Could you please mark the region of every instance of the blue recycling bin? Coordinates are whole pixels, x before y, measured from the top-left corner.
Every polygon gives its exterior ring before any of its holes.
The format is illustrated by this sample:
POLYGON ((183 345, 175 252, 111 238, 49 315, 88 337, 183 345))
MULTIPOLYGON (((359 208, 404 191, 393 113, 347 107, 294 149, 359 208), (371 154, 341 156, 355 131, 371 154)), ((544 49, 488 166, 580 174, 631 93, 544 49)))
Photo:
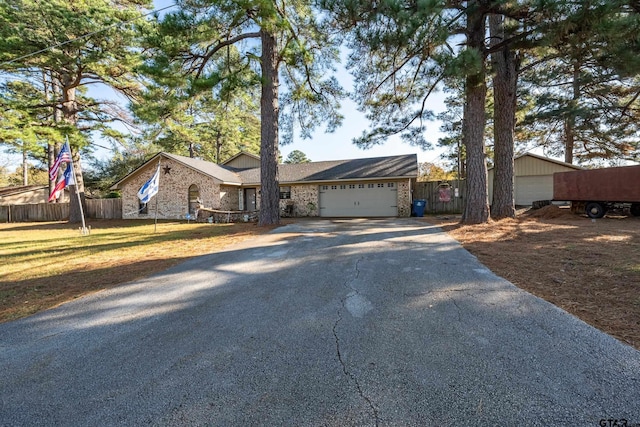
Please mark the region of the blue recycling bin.
POLYGON ((413 201, 413 211, 416 217, 423 217, 426 206, 426 200, 418 199, 417 199, 413 201))

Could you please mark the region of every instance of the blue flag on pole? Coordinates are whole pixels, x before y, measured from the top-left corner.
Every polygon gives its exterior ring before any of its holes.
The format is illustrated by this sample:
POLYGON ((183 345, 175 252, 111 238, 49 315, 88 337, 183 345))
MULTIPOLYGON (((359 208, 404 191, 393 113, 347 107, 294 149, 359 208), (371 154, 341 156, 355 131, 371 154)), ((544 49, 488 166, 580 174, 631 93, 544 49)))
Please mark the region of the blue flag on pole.
POLYGON ((159 189, 159 182, 160 164, 158 164, 158 168, 152 178, 143 185, 138 192, 137 195, 141 203, 148 203, 151 198, 158 193, 159 189))

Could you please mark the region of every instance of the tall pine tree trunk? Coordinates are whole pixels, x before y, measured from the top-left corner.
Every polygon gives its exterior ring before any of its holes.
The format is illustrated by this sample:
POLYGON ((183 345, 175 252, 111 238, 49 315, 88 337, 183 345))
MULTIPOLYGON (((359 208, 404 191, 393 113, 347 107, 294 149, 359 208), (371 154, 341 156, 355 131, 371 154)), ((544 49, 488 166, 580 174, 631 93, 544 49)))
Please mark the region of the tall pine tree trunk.
POLYGON ((261 62, 262 70, 261 115, 261 148, 260 152, 261 164, 261 179, 259 225, 270 225, 279 224, 280 219, 279 210, 279 188, 277 163, 278 143, 279 104, 278 99, 278 86, 279 82, 278 71, 278 62, 275 36, 263 28, 260 32, 261 36, 262 52, 261 62))
MULTIPOLYGON (((74 166, 74 171, 75 185, 69 186, 70 197, 69 212, 69 223, 75 223, 82 222, 82 210, 80 203, 84 205, 85 201, 84 185, 82 173, 82 167, 80 159, 79 150, 72 150, 72 155, 74 166)), ((77 127, 79 107, 76 98, 76 87, 70 74, 64 74, 61 82, 63 99, 62 106, 62 112, 64 121, 68 124, 77 127)))
MULTIPOLYGON (((517 68, 515 54, 506 44, 503 48, 491 55, 494 71, 493 85, 494 93, 494 168, 493 193, 491 207, 491 217, 496 218, 515 217, 514 186, 514 138, 517 82, 517 68)), ((489 22, 491 38, 491 45, 497 45, 505 39, 504 29, 504 16, 492 14, 489 18, 489 22)))
POLYGON ((466 147, 467 163, 466 167, 467 181, 466 202, 461 222, 467 224, 475 224, 484 223, 489 220, 489 214, 487 176, 484 139, 485 117, 486 84, 485 80, 484 47, 486 26, 484 12, 481 2, 470 2, 467 11, 467 43, 468 49, 476 51, 482 62, 475 73, 467 75, 465 82, 466 100, 465 112, 463 122, 463 141, 466 147))

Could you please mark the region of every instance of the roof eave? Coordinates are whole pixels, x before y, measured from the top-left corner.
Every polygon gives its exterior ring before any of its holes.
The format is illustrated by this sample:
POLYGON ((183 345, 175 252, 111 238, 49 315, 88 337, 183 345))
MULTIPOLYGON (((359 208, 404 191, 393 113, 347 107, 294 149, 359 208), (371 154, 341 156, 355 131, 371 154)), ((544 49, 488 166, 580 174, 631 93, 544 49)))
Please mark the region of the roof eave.
MULTIPOLYGON (((586 168, 571 164, 558 160, 553 159, 543 156, 528 152, 518 155, 518 156, 514 157, 514 161, 523 157, 527 156, 532 157, 538 159, 542 161, 546 161, 552 163, 562 166, 573 168, 577 170, 583 170, 586 168)), ((495 166, 491 166, 488 170, 493 170, 495 166)))
MULTIPOLYGON (((339 182, 354 182, 369 181, 392 180, 404 180, 415 179, 419 176, 418 175, 404 176, 390 176, 384 177, 358 178, 341 178, 326 180, 295 181, 279 181, 279 185, 302 185, 317 184, 319 185, 328 183, 339 182)), ((254 186, 261 184, 258 182, 246 182, 241 185, 246 186, 254 186)))
POLYGON ((121 190, 120 186, 123 182, 128 180, 135 175, 141 171, 145 166, 149 164, 153 161, 158 157, 163 155, 163 153, 159 152, 133 171, 118 181, 110 187, 108 188, 111 190, 121 190))
POLYGON ((236 185, 240 186, 243 183, 226 182, 206 172, 193 167, 190 165, 181 161, 180 159, 173 156, 169 153, 160 152, 144 163, 129 174, 120 180, 110 187, 111 190, 117 190, 121 189, 120 186, 123 182, 128 180, 149 164, 153 162, 157 157, 161 156, 176 162, 190 169, 207 176, 213 179, 219 185, 223 184, 228 185, 236 185))

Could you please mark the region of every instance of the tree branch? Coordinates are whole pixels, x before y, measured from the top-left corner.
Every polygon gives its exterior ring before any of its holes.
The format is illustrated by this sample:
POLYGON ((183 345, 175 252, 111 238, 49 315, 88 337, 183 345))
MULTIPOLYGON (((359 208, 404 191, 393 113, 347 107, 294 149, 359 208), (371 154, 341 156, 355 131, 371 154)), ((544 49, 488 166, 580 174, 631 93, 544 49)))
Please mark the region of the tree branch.
POLYGON ((250 38, 260 38, 260 32, 252 32, 250 33, 244 33, 230 39, 223 41, 218 44, 209 52, 202 57, 202 62, 198 69, 196 73, 196 79, 200 76, 204 68, 211 57, 217 52, 221 49, 225 47, 236 43, 239 41, 250 38))
POLYGON ((619 117, 618 122, 620 122, 627 112, 632 104, 640 97, 640 90, 635 93, 635 94, 632 98, 624 107, 621 112, 619 117))

